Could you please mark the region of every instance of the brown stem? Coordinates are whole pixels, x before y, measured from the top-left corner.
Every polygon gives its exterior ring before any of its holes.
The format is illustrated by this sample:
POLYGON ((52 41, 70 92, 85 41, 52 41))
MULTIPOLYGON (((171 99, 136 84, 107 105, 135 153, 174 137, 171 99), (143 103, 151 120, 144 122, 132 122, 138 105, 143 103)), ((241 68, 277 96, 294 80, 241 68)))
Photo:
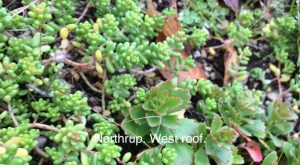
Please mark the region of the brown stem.
POLYGON ((34 151, 43 158, 48 158, 48 156, 44 151, 37 147, 38 148, 34 148, 34 151))
POLYGON ((89 0, 84 10, 78 19, 78 23, 79 22, 84 18, 88 11, 91 4, 91 3, 89 0))
POLYGON ((45 124, 37 123, 31 123, 30 127, 33 128, 37 128, 51 131, 59 133, 61 131, 55 127, 50 126, 45 124))
POLYGON ((90 83, 86 77, 83 72, 79 72, 79 73, 81 77, 84 81, 86 84, 87 85, 91 88, 91 90, 95 91, 94 92, 102 94, 102 90, 96 88, 90 83))
MULTIPOLYGON (((105 111, 106 108, 105 103, 105 90, 103 90, 102 95, 101 101, 102 105, 102 112, 105 111)), ((102 82, 104 85, 106 78, 106 70, 104 67, 103 71, 103 75, 102 82)))
MULTIPOLYGON (((82 68, 92 66, 90 65, 94 64, 94 61, 90 62, 82 63, 75 62, 69 59, 64 59, 62 62, 68 65, 70 65, 74 67, 80 67, 82 68)), ((43 60, 42 59, 42 64, 44 64, 44 65, 49 63, 57 61, 57 58, 55 57, 51 57, 51 58, 43 60)))
MULTIPOLYGON (((282 88, 281 79, 280 81, 280 76, 278 76, 277 79, 278 86, 279 92, 279 101, 282 102, 283 93, 281 92, 283 91, 282 88)), ((279 68, 281 68, 280 63, 278 67, 279 68)))
POLYGON ((38 163, 38 165, 43 165, 44 164, 44 160, 46 159, 42 158, 41 158, 38 163))
POLYGON ((67 120, 64 114, 62 114, 61 117, 63 122, 66 123, 67 121, 67 120))
POLYGON ((79 49, 75 49, 77 53, 83 56, 89 56, 89 54, 85 53, 83 50, 79 49))
POLYGON ((73 61, 68 59, 64 59, 63 63, 64 62, 66 64, 76 67, 87 67, 91 65, 92 64, 94 64, 94 62, 79 63, 73 61))
POLYGON ((12 120, 15 127, 17 127, 19 125, 14 115, 10 102, 8 102, 8 112, 12 120))
POLYGON ((126 164, 122 162, 120 158, 116 158, 117 162, 122 165, 124 165, 126 164))
POLYGON ((31 4, 38 3, 42 0, 34 0, 34 1, 27 5, 14 10, 18 11, 12 16, 14 17, 15 15, 19 15, 18 14, 23 12, 29 8, 31 4))

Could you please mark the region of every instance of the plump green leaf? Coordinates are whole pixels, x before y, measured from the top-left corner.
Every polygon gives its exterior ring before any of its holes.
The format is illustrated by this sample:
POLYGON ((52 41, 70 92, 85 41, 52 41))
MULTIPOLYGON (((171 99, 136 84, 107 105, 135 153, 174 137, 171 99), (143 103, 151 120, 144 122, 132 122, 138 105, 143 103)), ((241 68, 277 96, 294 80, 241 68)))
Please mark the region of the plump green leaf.
POLYGON ((149 134, 150 129, 148 125, 148 124, 139 125, 137 124, 132 120, 124 119, 121 125, 122 125, 122 127, 127 135, 138 136, 145 136, 148 132, 149 134))
POLYGON ((178 120, 178 117, 175 115, 167 115, 169 116, 164 116, 162 119, 162 126, 164 126, 171 129, 175 129, 179 126, 177 126, 179 118, 178 120))
POLYGON ((276 103, 270 105, 268 108, 268 119, 269 121, 286 120, 293 120, 297 119, 297 115, 292 111, 290 109, 290 105, 289 103, 285 103, 281 104, 277 102, 274 102, 276 103))
POLYGON ((283 120, 278 120, 280 121, 277 121, 270 126, 270 131, 275 135, 285 135, 289 133, 293 130, 294 127, 292 123, 287 122, 283 120))
POLYGON ((272 152, 266 156, 262 164, 263 165, 277 165, 278 163, 277 164, 277 159, 278 159, 276 151, 274 151, 272 152))
POLYGON ((163 114, 176 112, 182 110, 182 109, 177 108, 183 103, 183 99, 182 101, 179 97, 175 97, 173 96, 171 97, 170 97, 167 99, 166 100, 159 108, 159 110, 160 108, 159 113, 163 114))
POLYGON ((184 118, 179 121, 178 126, 176 130, 175 135, 178 137, 191 136, 195 135, 198 124, 197 123, 195 120, 189 119, 184 118))
POLYGON ((172 137, 173 137, 174 133, 174 131, 168 128, 162 126, 158 126, 156 127, 152 127, 151 129, 151 133, 152 135, 157 137, 157 139, 156 139, 158 143, 163 145, 167 143, 171 143, 173 141, 168 141, 172 139, 168 139, 172 137))
POLYGON ((146 114, 146 118, 148 123, 150 127, 156 127, 162 124, 162 116, 158 116, 158 115, 152 112, 147 112, 146 114))
POLYGON ((238 153, 237 154, 238 150, 235 146, 233 149, 232 147, 232 151, 231 164, 244 164, 244 160, 242 156, 241 157, 238 153))
POLYGON ((260 120, 250 120, 249 119, 248 124, 241 126, 248 131, 254 136, 258 137, 259 138, 264 138, 266 135, 266 127, 264 122, 260 120))
POLYGON ((212 135, 216 135, 218 133, 219 129, 221 129, 223 123, 221 117, 217 115, 215 115, 212 121, 211 126, 211 131, 212 135))
POLYGON ((283 146, 283 150, 284 154, 285 155, 287 159, 287 163, 290 165, 298 165, 300 162, 300 148, 298 144, 298 147, 294 145, 290 142, 285 142, 283 146))
POLYGON ((275 136, 270 133, 269 134, 269 135, 273 143, 276 147, 282 147, 284 145, 284 141, 275 136))
POLYGON ((197 130, 197 134, 200 135, 204 136, 202 137, 205 138, 207 134, 207 125, 204 123, 200 123, 198 126, 197 130))
POLYGON ((131 119, 137 124, 142 125, 140 124, 145 124, 146 122, 145 117, 146 117, 144 112, 141 106, 139 105, 135 106, 134 106, 129 112, 131 119))
POLYGON ((140 162, 142 161, 145 162, 152 162, 154 164, 159 165, 163 165, 162 160, 162 156, 160 152, 161 151, 161 147, 153 147, 155 148, 148 149, 138 154, 137 157, 140 162))
POLYGON ((194 158, 194 164, 197 165, 210 165, 209 159, 205 152, 202 148, 199 148, 197 152, 195 153, 194 158))
POLYGON ((225 148, 225 146, 220 146, 214 142, 210 136, 208 136, 205 141, 205 147, 207 156, 208 155, 219 165, 227 165, 230 161, 231 156, 231 152, 229 148, 225 148))
POLYGON ((193 157, 194 153, 193 149, 190 145, 181 143, 171 143, 166 145, 167 147, 174 148, 176 152, 177 156, 174 162, 174 165, 182 165, 184 164, 189 165, 193 164, 193 157))

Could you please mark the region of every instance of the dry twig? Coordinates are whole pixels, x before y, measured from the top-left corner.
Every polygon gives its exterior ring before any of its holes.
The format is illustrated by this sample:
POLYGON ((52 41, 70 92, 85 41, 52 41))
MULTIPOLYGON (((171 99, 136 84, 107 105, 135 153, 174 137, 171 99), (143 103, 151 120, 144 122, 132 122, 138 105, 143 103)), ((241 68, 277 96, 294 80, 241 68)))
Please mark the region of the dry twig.
POLYGON ((86 77, 83 72, 79 72, 79 73, 81 77, 84 81, 86 84, 87 85, 89 86, 91 90, 97 93, 98 93, 102 94, 102 90, 96 88, 90 83, 86 77))
POLYGON ((8 102, 8 112, 12 120, 15 127, 17 127, 19 125, 13 113, 13 112, 10 102, 8 102))

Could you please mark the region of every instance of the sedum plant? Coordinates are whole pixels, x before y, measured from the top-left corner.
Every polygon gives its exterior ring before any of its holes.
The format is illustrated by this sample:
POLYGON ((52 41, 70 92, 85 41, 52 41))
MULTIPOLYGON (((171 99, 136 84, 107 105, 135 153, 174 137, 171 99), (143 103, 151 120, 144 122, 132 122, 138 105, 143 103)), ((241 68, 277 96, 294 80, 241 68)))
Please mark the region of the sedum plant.
POLYGON ((168 165, 173 164, 175 159, 177 156, 175 149, 168 147, 164 147, 163 149, 160 147, 156 147, 144 151, 138 155, 137 164, 142 165, 148 164, 151 165, 156 165, 154 164, 163 165, 163 164, 168 165))
POLYGON ((8 148, 2 147, 0 145, 0 164, 3 165, 29 165, 29 161, 32 159, 29 155, 27 150, 20 148, 15 144, 12 144, 7 147, 8 148))
POLYGON ((175 128, 177 127, 180 113, 190 106, 190 95, 188 91, 184 89, 176 87, 170 82, 166 82, 153 88, 149 91, 148 98, 146 101, 140 104, 133 106, 125 116, 125 118, 122 124, 127 134, 138 136, 144 136, 150 132, 153 134, 172 135, 175 128), (135 129, 137 128, 143 128, 141 129, 135 129))
POLYGON ((80 124, 74 125, 74 122, 70 120, 68 122, 67 120, 66 126, 60 129, 60 133, 56 134, 54 138, 55 142, 60 143, 62 143, 62 147, 66 153, 69 153, 73 151, 79 151, 84 149, 85 147, 85 142, 87 138, 88 134, 88 133, 84 131, 84 125, 80 124))
POLYGON ((111 141, 111 142, 100 144, 96 145, 96 148, 99 153, 96 157, 98 163, 111 165, 115 165, 117 164, 115 160, 114 159, 118 158, 122 155, 120 153, 122 149, 122 148, 117 145, 113 144, 115 143, 111 141))
POLYGON ((100 116, 96 114, 92 114, 91 116, 92 120, 96 123, 93 124, 93 128, 94 132, 104 137, 105 136, 111 136, 113 135, 119 131, 119 128, 113 123, 112 122, 112 121, 107 120, 100 116))
POLYGON ((205 97, 207 99, 204 101, 200 100, 198 103, 199 107, 199 110, 206 114, 206 116, 212 119, 215 113, 220 113, 226 125, 233 127, 237 127, 250 136, 255 136, 263 139, 266 135, 266 126, 263 120, 259 116, 264 114, 263 109, 259 106, 261 105, 260 98, 260 92, 258 91, 244 90, 242 84, 237 82, 233 82, 232 84, 228 86, 225 90, 216 86, 211 85, 211 93, 205 97))
POLYGON ((129 89, 135 86, 136 85, 136 81, 134 77, 134 76, 127 74, 123 74, 119 76, 113 76, 111 80, 106 80, 104 84, 104 88, 106 93, 113 96, 115 98, 126 98, 131 95, 130 94, 129 89))
POLYGON ((11 138, 16 138, 17 136, 18 141, 17 145, 19 147, 27 149, 29 151, 36 147, 38 144, 37 138, 39 137, 40 133, 40 131, 36 129, 30 129, 30 128, 29 124, 22 124, 16 128, 12 127, 9 127, 0 129, 0 134, 1 136, 0 141, 4 143, 10 141, 11 138))

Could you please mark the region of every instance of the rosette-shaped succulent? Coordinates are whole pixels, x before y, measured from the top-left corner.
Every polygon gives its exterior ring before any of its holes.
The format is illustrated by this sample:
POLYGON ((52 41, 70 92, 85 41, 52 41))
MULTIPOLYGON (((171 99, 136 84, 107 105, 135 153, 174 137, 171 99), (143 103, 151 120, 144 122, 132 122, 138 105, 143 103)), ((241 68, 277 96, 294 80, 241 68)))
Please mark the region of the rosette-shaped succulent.
POLYGON ((178 124, 179 117, 182 111, 187 108, 190 104, 190 100, 191 96, 188 90, 176 87, 170 82, 166 82, 158 86, 153 88, 149 91, 148 98, 144 103, 135 106, 131 108, 127 114, 125 114, 125 119, 122 124, 127 134, 138 136, 144 136, 150 132, 153 134, 172 135, 178 124))
POLYGON ((66 126, 62 128, 61 129, 60 133, 57 134, 54 139, 57 142, 61 142, 62 148, 67 152, 65 153, 69 153, 73 151, 79 151, 83 150, 86 146, 85 147, 85 142, 88 136, 88 133, 84 131, 84 127, 85 128, 83 124, 80 124, 74 125, 74 122, 70 120, 69 119, 66 123, 66 126))

